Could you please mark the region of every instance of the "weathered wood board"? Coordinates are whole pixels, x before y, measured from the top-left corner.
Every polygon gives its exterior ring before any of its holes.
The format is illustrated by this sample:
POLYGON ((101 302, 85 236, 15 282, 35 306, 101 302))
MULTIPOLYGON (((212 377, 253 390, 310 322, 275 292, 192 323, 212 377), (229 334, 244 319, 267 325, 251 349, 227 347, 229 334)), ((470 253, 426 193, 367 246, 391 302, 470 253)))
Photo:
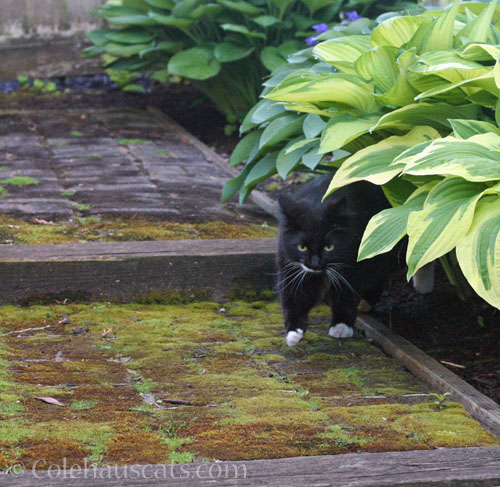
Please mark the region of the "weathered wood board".
POLYGON ((394 333, 385 326, 368 316, 358 316, 357 327, 365 332, 367 336, 371 338, 382 347, 384 351, 402 364, 416 376, 428 384, 437 392, 444 393, 449 392, 451 399, 461 403, 471 415, 500 439, 500 406, 431 357, 402 337, 394 333))
POLYGON ((29 472, 19 476, 0 474, 0 484, 4 487, 31 487, 38 484, 47 487, 102 487, 106 486, 135 487, 145 486, 194 487, 212 486, 245 487, 379 487, 387 486, 424 487, 491 487, 500 485, 500 446, 487 448, 443 449, 426 451, 350 454, 331 456, 305 457, 228 463, 228 462, 200 464, 132 466, 82 470, 61 470, 29 472))
POLYGON ((47 245, 0 245, 0 304, 23 301, 39 297, 78 298, 88 300, 100 300, 127 301, 153 294, 168 297, 172 292, 188 298, 192 295, 198 298, 221 300, 249 289, 258 291, 273 288, 275 239, 230 239, 226 240, 197 240, 47 245))

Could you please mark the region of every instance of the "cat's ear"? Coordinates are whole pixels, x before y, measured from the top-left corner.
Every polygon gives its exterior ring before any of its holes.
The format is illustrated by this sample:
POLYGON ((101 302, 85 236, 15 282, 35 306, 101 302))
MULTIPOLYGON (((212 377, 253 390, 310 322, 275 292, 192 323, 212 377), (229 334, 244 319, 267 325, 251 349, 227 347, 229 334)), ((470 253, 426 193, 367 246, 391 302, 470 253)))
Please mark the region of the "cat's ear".
POLYGON ((296 220, 300 218, 303 212, 304 206, 301 201, 297 201, 290 196, 284 193, 281 193, 278 198, 278 203, 281 215, 282 221, 286 222, 289 225, 293 225, 296 220))
POLYGON ((325 217, 331 220, 353 217, 355 216, 355 213, 348 203, 348 199, 346 195, 335 198, 335 197, 328 198, 324 203, 324 213, 325 217))

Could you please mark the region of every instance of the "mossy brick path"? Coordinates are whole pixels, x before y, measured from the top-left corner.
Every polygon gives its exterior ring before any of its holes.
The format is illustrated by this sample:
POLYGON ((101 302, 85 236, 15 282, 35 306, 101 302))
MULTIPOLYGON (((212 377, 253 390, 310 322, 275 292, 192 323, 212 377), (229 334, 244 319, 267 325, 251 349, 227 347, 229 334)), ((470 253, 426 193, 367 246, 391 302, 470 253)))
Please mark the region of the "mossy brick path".
POLYGON ((135 218, 157 217, 172 222, 200 223, 218 221, 231 224, 242 223, 262 223, 267 217, 254 205, 220 205, 221 187, 229 175, 180 133, 147 110, 122 108, 74 110, 36 110, 36 98, 32 110, 0 111, 0 214, 13 216, 34 217, 50 220, 76 220, 80 217, 97 216, 104 218, 135 218))
POLYGON ((261 302, 198 303, 182 306, 128 304, 120 306, 105 304, 37 306, 27 308, 8 306, 0 307, 0 467, 6 469, 19 460, 28 466, 46 467, 51 464, 88 464, 148 464, 216 460, 243 460, 360 452, 376 452, 455 447, 499 445, 499 441, 479 426, 456 402, 437 409, 427 388, 362 337, 340 343, 327 337, 327 310, 319 308, 313 313, 311 330, 299 347, 291 349, 284 344, 278 303, 261 302), (57 399, 63 406, 48 403, 36 397, 57 399))

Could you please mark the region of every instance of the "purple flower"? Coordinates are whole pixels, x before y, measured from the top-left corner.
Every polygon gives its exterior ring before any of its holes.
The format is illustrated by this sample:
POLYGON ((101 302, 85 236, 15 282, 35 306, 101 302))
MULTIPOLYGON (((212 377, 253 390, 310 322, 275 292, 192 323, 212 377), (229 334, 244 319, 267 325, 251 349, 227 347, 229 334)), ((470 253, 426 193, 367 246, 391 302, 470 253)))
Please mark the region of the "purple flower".
POLYGON ((322 24, 317 24, 312 26, 312 29, 320 33, 327 32, 329 29, 328 25, 324 23, 320 23, 322 24))
POLYGON ((317 40, 317 35, 315 36, 307 37, 305 41, 307 45, 312 46, 316 45, 318 41, 317 40))
POLYGON ((354 11, 350 12, 345 12, 346 17, 348 22, 352 22, 356 20, 361 18, 361 16, 356 12, 358 11, 354 11))

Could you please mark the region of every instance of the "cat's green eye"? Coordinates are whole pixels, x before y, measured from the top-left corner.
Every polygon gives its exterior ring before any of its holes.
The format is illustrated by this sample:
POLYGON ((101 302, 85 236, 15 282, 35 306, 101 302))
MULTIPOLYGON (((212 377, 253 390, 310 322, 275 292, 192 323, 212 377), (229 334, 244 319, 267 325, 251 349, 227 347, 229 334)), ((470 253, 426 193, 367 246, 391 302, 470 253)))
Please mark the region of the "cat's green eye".
POLYGON ((303 252, 307 251, 307 246, 302 244, 299 244, 297 247, 299 251, 303 252))
POLYGON ((326 245, 324 246, 324 250, 328 252, 333 250, 334 249, 334 245, 332 244, 328 245, 326 245))

